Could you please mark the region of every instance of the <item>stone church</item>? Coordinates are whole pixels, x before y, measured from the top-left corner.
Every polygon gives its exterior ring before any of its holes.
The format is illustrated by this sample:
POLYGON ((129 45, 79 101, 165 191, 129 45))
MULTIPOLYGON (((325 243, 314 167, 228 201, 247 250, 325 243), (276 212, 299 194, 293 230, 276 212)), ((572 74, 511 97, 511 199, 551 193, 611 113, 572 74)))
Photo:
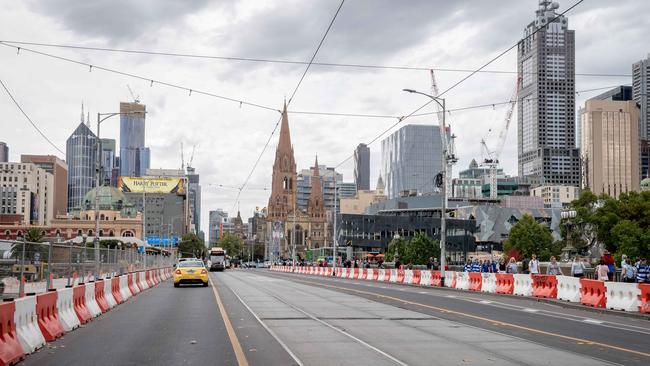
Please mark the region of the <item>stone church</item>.
POLYGON ((325 247, 327 243, 331 241, 331 235, 324 208, 323 195, 319 173, 317 156, 315 163, 310 197, 306 212, 297 208, 297 186, 296 182, 297 172, 293 147, 291 141, 288 118, 285 104, 282 114, 280 133, 273 168, 271 194, 268 205, 267 224, 267 232, 270 238, 271 255, 287 259, 291 258, 295 239, 295 252, 297 257, 304 259, 309 250, 325 247))

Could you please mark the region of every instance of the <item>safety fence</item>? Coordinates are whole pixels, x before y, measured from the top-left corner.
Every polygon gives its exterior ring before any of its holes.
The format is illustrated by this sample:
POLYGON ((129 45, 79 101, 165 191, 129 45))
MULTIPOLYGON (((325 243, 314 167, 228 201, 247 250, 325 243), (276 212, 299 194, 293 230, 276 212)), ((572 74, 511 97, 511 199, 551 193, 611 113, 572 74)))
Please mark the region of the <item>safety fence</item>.
POLYGON ((139 271, 68 286, 58 289, 53 289, 41 294, 32 294, 14 299, 5 299, 0 305, 0 366, 11 365, 24 359, 26 355, 32 353, 52 341, 88 322, 143 291, 154 286, 163 281, 172 277, 172 268, 166 267, 139 271))
MULTIPOLYGON (((633 312, 650 313, 650 284, 644 284, 598 281, 590 279, 556 275, 483 273, 467 272, 445 271, 444 286, 460 290, 541 298, 555 299, 597 308, 603 308, 633 312)), ((363 268, 303 267, 279 266, 271 266, 272 271, 324 276, 383 282, 388 282, 433 287, 439 287, 443 284, 440 271, 363 268)))
POLYGON ((0 250, 0 298, 13 298, 21 296, 26 293, 43 293, 50 289, 60 289, 99 278, 110 277, 132 272, 172 266, 174 260, 173 256, 139 252, 137 247, 115 243, 110 247, 97 248, 71 243, 40 243, 21 241, 0 241, 0 250))

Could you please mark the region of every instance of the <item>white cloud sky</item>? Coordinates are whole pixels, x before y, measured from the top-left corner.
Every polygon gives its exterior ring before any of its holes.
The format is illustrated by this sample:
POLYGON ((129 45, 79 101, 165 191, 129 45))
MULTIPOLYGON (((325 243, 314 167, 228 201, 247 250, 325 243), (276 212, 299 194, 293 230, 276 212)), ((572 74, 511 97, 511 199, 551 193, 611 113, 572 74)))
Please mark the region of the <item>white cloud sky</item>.
MULTIPOLYGON (((234 214, 236 191, 208 185, 241 186, 278 119, 277 112, 262 110, 154 84, 83 67, 0 45, 0 76, 29 115, 62 151, 70 134, 78 124, 81 100, 92 113, 118 111, 120 101, 130 101, 127 83, 148 107, 146 140, 152 151, 152 168, 180 168, 180 141, 186 145, 186 160, 193 144, 197 144, 194 162, 203 185, 202 228, 207 230, 208 210, 222 208, 234 214)), ((181 2, 170 0, 112 1, 34 0, 23 2, 0 0, 0 40, 9 40, 199 54, 295 60, 304 61, 310 57, 338 5, 339 0, 285 1, 203 1, 181 2)), ((347 0, 315 61, 474 69, 517 41, 534 16, 537 0, 471 1, 432 1, 347 0)), ((284 98, 290 96, 305 66, 165 57, 50 48, 32 46, 41 51, 160 80, 280 109, 284 98)), ((406 115, 427 100, 401 92, 404 87, 427 91, 431 85, 428 71, 353 69, 312 66, 291 106, 291 110, 406 115)), ((568 14, 570 28, 576 30, 576 72, 630 74, 631 64, 648 55, 647 36, 650 26, 650 2, 643 0, 621 1, 587 0, 568 14)), ((309 167, 317 153, 321 164, 338 165, 361 142, 368 142, 396 120, 296 115, 289 116, 298 170, 309 167)), ((480 139, 501 126, 505 112, 504 106, 454 113, 449 118, 455 134, 460 161, 455 170, 466 167, 472 158, 481 159, 480 139)), ((0 93, 0 139, 9 145, 12 161, 27 153, 60 155, 37 134, 4 93, 0 93)), ((511 74, 478 74, 446 95, 449 109, 507 100, 512 92, 516 76, 511 74)), ((250 187, 269 187, 276 140, 275 136, 249 183, 250 187)), ((256 206, 266 206, 269 192, 253 189, 242 192, 240 202, 242 216, 249 217, 256 206)), ((516 113, 501 160, 508 174, 516 175, 516 113)), ((577 77, 577 90, 632 83, 630 77, 577 77)), ((516 70, 516 52, 511 51, 488 68, 494 70, 516 70)), ((466 74, 455 72, 437 72, 440 90, 446 89, 466 74)), ((379 164, 379 141, 371 145, 371 185, 375 185, 379 164)), ((102 137, 120 138, 118 118, 102 123, 102 137)), ((353 164, 351 160, 340 168, 346 181, 352 181, 353 164)), ((411 118, 408 123, 433 123, 433 116, 411 118)), ((579 95, 577 107, 598 91, 579 95)), ((574 3, 561 0, 560 12, 574 3)))

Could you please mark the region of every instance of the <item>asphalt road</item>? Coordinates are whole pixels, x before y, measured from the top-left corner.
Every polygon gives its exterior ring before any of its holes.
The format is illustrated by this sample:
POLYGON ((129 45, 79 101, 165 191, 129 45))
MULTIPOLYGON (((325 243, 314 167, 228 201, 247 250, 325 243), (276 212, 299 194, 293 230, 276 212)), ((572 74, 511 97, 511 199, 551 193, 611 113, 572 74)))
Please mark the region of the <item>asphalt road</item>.
POLYGON ((525 299, 440 289, 272 272, 265 270, 229 270, 210 274, 212 287, 189 287, 173 288, 170 280, 137 296, 27 358, 23 365, 301 365, 565 365, 647 364, 650 360, 650 321, 609 314, 600 314, 525 299))

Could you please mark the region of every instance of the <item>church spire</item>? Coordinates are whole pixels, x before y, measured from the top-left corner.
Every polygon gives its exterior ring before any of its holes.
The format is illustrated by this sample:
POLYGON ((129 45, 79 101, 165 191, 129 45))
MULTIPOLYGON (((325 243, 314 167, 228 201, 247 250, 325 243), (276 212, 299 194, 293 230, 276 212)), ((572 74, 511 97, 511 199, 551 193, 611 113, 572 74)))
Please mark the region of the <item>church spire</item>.
POLYGON ((280 151, 287 152, 292 150, 291 140, 288 120, 287 105, 285 100, 283 111, 281 123, 280 136, 278 145, 277 150, 280 151))
POLYGON ((308 207, 308 214, 312 217, 324 217, 323 197, 317 156, 316 155, 315 163, 311 180, 311 189, 308 207))
POLYGON ((284 220, 289 212, 293 211, 294 203, 296 199, 296 186, 297 180, 296 167, 293 149, 291 142, 286 101, 282 112, 280 134, 275 156, 275 161, 273 166, 272 185, 271 197, 269 199, 269 217, 275 220, 280 221, 284 220))

